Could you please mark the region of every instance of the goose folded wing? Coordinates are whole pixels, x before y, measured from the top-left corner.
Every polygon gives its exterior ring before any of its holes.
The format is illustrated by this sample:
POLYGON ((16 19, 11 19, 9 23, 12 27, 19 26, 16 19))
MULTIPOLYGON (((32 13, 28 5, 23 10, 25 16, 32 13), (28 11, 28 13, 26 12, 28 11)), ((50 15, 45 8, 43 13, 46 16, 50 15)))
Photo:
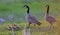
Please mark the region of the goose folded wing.
POLYGON ((36 18, 35 16, 30 16, 29 18, 30 22, 34 23, 38 23, 39 22, 36 18))
POLYGON ((50 21, 55 22, 55 18, 48 16, 50 17, 48 17, 50 21))

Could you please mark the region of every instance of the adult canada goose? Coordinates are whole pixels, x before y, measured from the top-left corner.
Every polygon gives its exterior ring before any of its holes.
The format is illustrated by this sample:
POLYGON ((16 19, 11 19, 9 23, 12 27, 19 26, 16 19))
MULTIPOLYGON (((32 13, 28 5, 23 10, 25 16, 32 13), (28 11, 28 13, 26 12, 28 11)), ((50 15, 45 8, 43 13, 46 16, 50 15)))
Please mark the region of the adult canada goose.
POLYGON ((32 25, 32 22, 35 26, 37 24, 39 27, 41 24, 36 18, 36 17, 31 15, 29 11, 30 9, 28 5, 24 5, 25 8, 27 8, 26 17, 29 24, 28 25, 28 29, 31 23, 32 25))
POLYGON ((46 5, 47 9, 46 16, 46 21, 50 23, 51 24, 50 28, 51 26, 54 27, 53 24, 55 22, 56 22, 55 18, 49 15, 49 5, 46 5))

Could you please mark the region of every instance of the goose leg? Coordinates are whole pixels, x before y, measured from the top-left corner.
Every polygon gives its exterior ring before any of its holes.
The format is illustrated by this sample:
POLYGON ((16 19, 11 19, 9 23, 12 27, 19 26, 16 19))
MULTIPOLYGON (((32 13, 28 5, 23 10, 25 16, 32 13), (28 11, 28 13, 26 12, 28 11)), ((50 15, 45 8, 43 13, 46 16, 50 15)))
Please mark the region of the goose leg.
POLYGON ((52 29, 53 31, 54 27, 52 23, 51 22, 50 29, 52 29))
POLYGON ((36 26, 36 24, 33 25, 36 26))
POLYGON ((31 23, 29 22, 28 26, 26 27, 29 28, 31 23))

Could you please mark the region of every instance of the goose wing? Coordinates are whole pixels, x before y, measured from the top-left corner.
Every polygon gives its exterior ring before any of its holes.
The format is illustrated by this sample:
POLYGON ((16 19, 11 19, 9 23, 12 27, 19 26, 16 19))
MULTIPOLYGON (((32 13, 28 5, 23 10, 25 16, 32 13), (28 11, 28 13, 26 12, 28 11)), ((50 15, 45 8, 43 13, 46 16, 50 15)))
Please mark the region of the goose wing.
POLYGON ((47 18, 49 20, 47 21, 54 22, 56 21, 54 17, 50 16, 47 18))
POLYGON ((38 23, 39 22, 36 18, 35 16, 29 16, 28 19, 29 22, 34 23, 38 23))

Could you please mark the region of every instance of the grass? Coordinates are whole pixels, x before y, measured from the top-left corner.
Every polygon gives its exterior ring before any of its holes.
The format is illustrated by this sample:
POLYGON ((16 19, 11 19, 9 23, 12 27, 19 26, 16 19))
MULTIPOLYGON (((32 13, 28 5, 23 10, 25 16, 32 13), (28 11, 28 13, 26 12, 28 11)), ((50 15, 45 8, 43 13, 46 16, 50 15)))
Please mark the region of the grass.
MULTIPOLYGON (((50 24, 45 21, 42 20, 41 23, 42 21, 42 25, 40 26, 36 26, 36 27, 32 25, 30 26, 31 30, 31 35, 57 35, 58 34, 59 35, 60 33, 59 32, 60 28, 59 27, 60 25, 57 21, 54 26, 55 26, 55 29, 53 30, 49 30, 49 28, 50 24)), ((12 23, 8 23, 0 25, 0 35, 12 35, 12 32, 8 30, 7 29, 7 25, 12 23)), ((15 35, 22 35, 22 31, 26 23, 26 22, 22 23, 17 24, 19 23, 16 24, 19 25, 20 29, 19 31, 14 31, 15 35)))
POLYGON ((59 9, 60 5, 60 2, 57 1, 60 1, 60 0, 56 1, 58 2, 57 4, 55 0, 55 2, 52 2, 52 0, 47 0, 49 1, 44 0, 40 1, 41 0, 29 0, 29 2, 25 2, 24 0, 19 0, 16 2, 15 2, 12 0, 8 1, 10 0, 5 0, 7 1, 1 1, 0 4, 0 17, 5 17, 7 20, 7 22, 1 25, 0 26, 0 35, 12 35, 11 31, 8 31, 6 28, 8 24, 12 24, 12 22, 11 22, 7 19, 9 15, 14 15, 15 18, 14 23, 15 21, 17 25, 18 24, 20 26, 20 30, 19 31, 15 31, 15 35, 22 35, 22 31, 24 27, 24 24, 28 23, 26 21, 25 15, 26 11, 27 10, 23 7, 25 4, 29 5, 30 9, 30 13, 38 18, 42 23, 42 24, 39 28, 39 26, 34 27, 32 24, 30 28, 33 29, 32 31, 31 29, 31 35, 60 35, 60 30, 59 25, 60 27, 59 21, 60 23, 60 16, 59 18, 60 14, 60 7, 59 9), (58 28, 54 31, 50 30, 51 31, 47 30, 49 31, 42 31, 44 32, 40 31, 37 31, 36 29, 40 30, 38 28, 45 30, 44 29, 44 28, 48 28, 50 24, 49 23, 45 21, 44 17, 46 12, 46 8, 45 5, 48 4, 50 5, 50 15, 54 16, 58 21, 56 22, 55 27, 56 27, 58 28), (34 29, 35 29, 36 30, 34 30, 34 29))

